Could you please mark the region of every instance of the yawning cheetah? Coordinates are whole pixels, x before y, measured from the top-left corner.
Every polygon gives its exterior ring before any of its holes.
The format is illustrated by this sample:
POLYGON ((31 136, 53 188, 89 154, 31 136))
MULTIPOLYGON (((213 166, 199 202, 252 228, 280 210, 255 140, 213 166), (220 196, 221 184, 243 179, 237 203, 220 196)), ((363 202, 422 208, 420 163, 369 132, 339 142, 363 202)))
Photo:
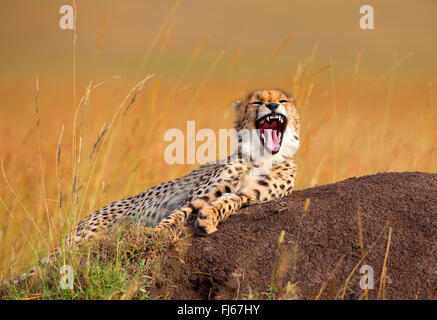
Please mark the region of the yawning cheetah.
MULTIPOLYGON (((162 229, 177 227, 187 222, 194 222, 194 226, 199 234, 209 234, 216 231, 218 224, 245 204, 264 202, 290 194, 294 186, 297 168, 294 162, 294 156, 299 147, 299 117, 292 98, 281 90, 260 90, 249 93, 245 99, 234 103, 236 114, 234 125, 238 139, 237 151, 228 158, 217 163, 204 165, 185 176, 159 185, 135 196, 114 202, 96 211, 81 221, 65 240, 67 245, 76 244, 91 237, 100 231, 122 220, 132 220, 162 229)), ((18 279, 18 283, 34 272, 32 270, 18 279)), ((47 256, 42 262, 51 259, 47 256)))

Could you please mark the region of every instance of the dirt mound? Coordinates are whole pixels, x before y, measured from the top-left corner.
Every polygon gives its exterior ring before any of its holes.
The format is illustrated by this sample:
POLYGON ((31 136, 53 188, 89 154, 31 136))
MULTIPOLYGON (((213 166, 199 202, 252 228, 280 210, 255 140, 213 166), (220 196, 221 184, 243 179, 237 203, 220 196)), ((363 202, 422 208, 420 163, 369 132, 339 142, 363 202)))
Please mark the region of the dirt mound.
POLYGON ((207 237, 189 237, 165 257, 162 269, 159 293, 167 293, 171 299, 230 299, 250 297, 260 298, 279 297, 295 297, 303 299, 366 298, 409 299, 437 299, 437 174, 423 173, 383 173, 359 178, 353 178, 337 183, 294 192, 291 196, 263 204, 246 207, 219 226, 219 231, 207 237), (366 291, 360 288, 361 265, 369 265, 374 271, 374 288, 366 291), (278 240, 283 229, 286 234, 280 247, 278 240), (304 206, 307 198, 311 199, 308 210, 304 213, 304 206))

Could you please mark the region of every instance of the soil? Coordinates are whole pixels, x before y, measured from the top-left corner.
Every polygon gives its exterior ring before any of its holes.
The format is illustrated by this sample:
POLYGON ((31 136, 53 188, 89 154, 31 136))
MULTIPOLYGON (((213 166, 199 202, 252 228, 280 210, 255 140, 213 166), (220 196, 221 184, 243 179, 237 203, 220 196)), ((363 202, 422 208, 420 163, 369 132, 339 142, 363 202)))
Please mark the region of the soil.
POLYGON ((216 233, 205 237, 191 236, 185 238, 164 257, 157 293, 172 299, 240 299, 244 298, 351 299, 437 299, 437 174, 414 172, 399 173, 383 173, 357 178, 352 178, 336 183, 293 192, 291 196, 244 208, 221 224, 216 233), (360 285, 360 279, 366 275, 359 270, 364 264, 373 268, 373 289, 363 290, 360 285), (304 213, 305 199, 310 199, 308 209, 304 213), (281 231, 285 232, 283 242, 279 245, 281 231))

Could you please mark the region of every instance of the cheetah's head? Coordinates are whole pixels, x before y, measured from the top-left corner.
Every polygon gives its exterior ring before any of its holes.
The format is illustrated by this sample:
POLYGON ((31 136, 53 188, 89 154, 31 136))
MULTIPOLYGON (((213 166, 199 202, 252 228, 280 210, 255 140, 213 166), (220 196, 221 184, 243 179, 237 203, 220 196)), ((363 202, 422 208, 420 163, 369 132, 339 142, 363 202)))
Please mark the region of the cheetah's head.
POLYGON ((294 99, 288 94, 281 90, 276 89, 274 90, 259 90, 249 93, 245 99, 241 101, 234 102, 234 108, 236 111, 234 126, 238 133, 239 137, 239 147, 244 155, 251 155, 251 159, 255 161, 263 161, 268 159, 274 162, 280 162, 294 156, 299 147, 299 116, 294 104, 294 99), (252 132, 251 139, 242 139, 248 132, 252 132))

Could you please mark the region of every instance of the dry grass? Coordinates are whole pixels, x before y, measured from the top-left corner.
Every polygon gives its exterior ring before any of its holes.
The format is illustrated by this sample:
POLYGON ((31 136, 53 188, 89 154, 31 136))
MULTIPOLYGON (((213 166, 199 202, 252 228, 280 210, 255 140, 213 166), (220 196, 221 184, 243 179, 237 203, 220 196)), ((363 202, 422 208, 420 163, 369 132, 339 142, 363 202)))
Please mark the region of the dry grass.
POLYGON ((120 224, 115 228, 111 228, 97 237, 81 246, 72 249, 54 257, 49 265, 42 265, 37 274, 19 286, 1 286, 0 291, 0 298, 5 299, 17 299, 21 300, 38 299, 118 299, 122 300, 131 299, 145 299, 166 298, 151 292, 160 281, 159 268, 161 264, 163 255, 170 249, 174 247, 177 241, 173 234, 168 233, 156 233, 153 229, 134 226, 130 224, 120 224), (69 281, 62 278, 67 274, 61 268, 66 265, 70 266, 74 272, 72 280, 74 284, 74 289, 62 289, 60 283, 69 281))
MULTIPOLYGON (((114 200, 140 192, 165 180, 173 179, 190 171, 195 165, 167 165, 162 157, 167 144, 163 140, 163 133, 170 128, 179 128, 185 132, 186 120, 195 120, 197 129, 207 127, 215 130, 232 127, 231 101, 245 91, 244 83, 236 92, 223 83, 210 84, 202 90, 203 82, 198 86, 185 83, 185 87, 175 91, 173 98, 166 104, 167 93, 180 84, 169 82, 165 85, 159 75, 144 85, 143 91, 137 96, 135 89, 128 89, 127 83, 119 79, 100 85, 77 86, 84 88, 84 97, 78 107, 73 121, 67 105, 57 109, 58 102, 69 96, 69 88, 60 87, 55 90, 52 83, 39 81, 39 110, 36 116, 31 108, 17 110, 1 118, 4 143, 0 146, 3 166, 2 182, 0 186, 1 210, 7 214, 0 215, 0 227, 2 234, 0 258, 3 275, 12 274, 31 261, 36 252, 45 251, 55 246, 66 229, 92 211, 114 200), (73 151, 72 123, 76 123, 75 130, 75 147, 73 151)), ((408 95, 419 91, 423 99, 412 99, 399 89, 395 93, 386 91, 387 81, 369 85, 365 80, 356 80, 355 85, 361 89, 351 98, 348 84, 317 84, 317 76, 300 66, 310 66, 308 61, 299 65, 293 82, 284 80, 284 88, 294 92, 302 117, 302 145, 297 157, 299 168, 297 189, 382 171, 436 171, 437 156, 436 133, 430 128, 435 112, 430 88, 410 88, 408 95), (334 89, 336 100, 332 100, 334 89)), ((13 86, 3 83, 2 99, 18 96, 24 105, 30 101, 35 90, 29 86, 13 86)))

